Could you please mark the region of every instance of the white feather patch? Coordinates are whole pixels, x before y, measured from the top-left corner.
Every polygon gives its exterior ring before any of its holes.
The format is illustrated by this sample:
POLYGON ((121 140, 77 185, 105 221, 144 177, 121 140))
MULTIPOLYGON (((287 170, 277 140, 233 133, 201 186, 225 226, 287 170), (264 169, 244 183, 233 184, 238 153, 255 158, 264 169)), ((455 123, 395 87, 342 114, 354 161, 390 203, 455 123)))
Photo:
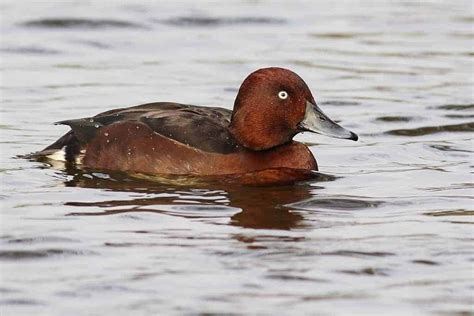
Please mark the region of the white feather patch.
POLYGON ((59 150, 51 154, 46 156, 48 159, 65 162, 66 160, 64 147, 59 150))
MULTIPOLYGON (((48 159, 53 160, 59 162, 66 162, 66 156, 65 147, 61 148, 61 149, 46 156, 48 159)), ((85 154, 85 150, 81 150, 79 154, 75 157, 75 162, 77 165, 81 165, 85 154)))

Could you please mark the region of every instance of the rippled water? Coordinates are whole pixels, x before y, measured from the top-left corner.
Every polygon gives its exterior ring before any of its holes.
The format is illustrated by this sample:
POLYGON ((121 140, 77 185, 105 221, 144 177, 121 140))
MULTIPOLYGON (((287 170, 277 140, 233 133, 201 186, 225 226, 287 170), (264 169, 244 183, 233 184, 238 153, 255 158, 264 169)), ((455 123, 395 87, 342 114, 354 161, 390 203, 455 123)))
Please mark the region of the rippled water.
POLYGON ((470 314, 473 308, 473 138, 473 9, 470 1, 426 1, 280 2, 250 1, 157 3, 89 1, 39 2, 1 1, 1 198, 0 299, 2 315, 37 314, 57 315, 247 313, 270 314, 470 314), (239 85, 248 72, 267 66, 281 66, 293 69, 306 80, 324 111, 360 136, 357 143, 306 134, 297 138, 310 144, 324 174, 319 180, 292 186, 268 187, 244 187, 186 181, 141 181, 121 175, 79 173, 13 157, 43 148, 68 130, 51 122, 88 116, 112 108, 154 101, 173 101, 231 108, 239 85))

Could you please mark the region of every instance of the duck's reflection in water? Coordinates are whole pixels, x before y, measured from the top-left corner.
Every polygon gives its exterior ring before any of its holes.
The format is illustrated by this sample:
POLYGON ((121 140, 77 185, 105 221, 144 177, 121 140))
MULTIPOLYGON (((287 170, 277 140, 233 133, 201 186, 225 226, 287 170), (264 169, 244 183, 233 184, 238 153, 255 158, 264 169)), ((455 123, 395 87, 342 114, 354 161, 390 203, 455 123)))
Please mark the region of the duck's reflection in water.
POLYGON ((311 191, 312 187, 307 184, 300 185, 273 187, 245 187, 228 190, 229 205, 240 208, 241 212, 234 214, 231 218, 230 224, 247 228, 274 229, 290 229, 299 227, 303 225, 303 216, 299 213, 292 210, 285 205, 307 199, 311 196, 311 191))
MULTIPOLYGON (((228 217, 230 225, 258 229, 280 229, 287 230, 304 226, 304 218, 302 214, 290 208, 288 204, 302 201, 312 197, 311 191, 318 188, 307 183, 283 186, 261 187, 243 186, 227 184, 197 182, 196 179, 186 178, 163 179, 159 182, 128 177, 120 174, 107 175, 99 173, 85 173, 76 171, 71 180, 64 182, 68 186, 73 186, 123 192, 133 192, 144 196, 134 199, 130 198, 92 202, 67 202, 66 205, 81 207, 82 209, 67 215, 84 216, 96 216, 135 212, 151 212, 191 218, 228 217), (100 212, 83 210, 84 207, 100 208, 100 212)), ((331 181, 332 177, 324 175, 318 175, 315 181, 331 181)))

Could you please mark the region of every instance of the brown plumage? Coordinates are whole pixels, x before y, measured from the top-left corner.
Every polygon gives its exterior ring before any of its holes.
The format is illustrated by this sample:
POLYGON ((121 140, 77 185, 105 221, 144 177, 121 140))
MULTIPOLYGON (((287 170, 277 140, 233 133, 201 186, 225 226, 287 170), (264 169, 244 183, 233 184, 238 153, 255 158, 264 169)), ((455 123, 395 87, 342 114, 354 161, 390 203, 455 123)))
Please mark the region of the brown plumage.
POLYGON ((243 82, 236 99, 233 112, 222 108, 203 107, 166 102, 152 103, 104 112, 93 117, 59 122, 70 126, 71 130, 57 141, 34 155, 39 157, 48 155, 60 149, 65 148, 66 160, 74 163, 81 155, 82 165, 86 168, 158 175, 186 175, 220 177, 225 180, 243 183, 285 183, 306 179, 318 169, 316 161, 307 146, 292 140, 293 136, 302 131, 313 130, 311 124, 316 126, 314 131, 328 133, 332 136, 356 139, 354 134, 343 129, 324 115, 317 106, 309 89, 302 79, 291 71, 280 68, 265 68, 253 73, 243 82))

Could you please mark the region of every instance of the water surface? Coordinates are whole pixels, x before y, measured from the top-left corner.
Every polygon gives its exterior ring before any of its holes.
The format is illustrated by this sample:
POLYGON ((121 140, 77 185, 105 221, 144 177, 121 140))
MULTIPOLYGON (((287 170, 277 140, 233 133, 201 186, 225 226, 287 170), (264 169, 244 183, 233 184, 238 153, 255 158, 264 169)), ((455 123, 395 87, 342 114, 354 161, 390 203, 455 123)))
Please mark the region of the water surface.
POLYGON ((311 1, 272 2, 252 1, 154 3, 137 1, 117 2, 94 1, 36 2, 3 1, 1 5, 1 173, 0 300, 2 315, 197 314, 203 313, 310 314, 470 314, 473 307, 473 122, 473 9, 470 1, 359 1, 355 2, 311 1), (231 108, 240 83, 249 72, 270 65, 290 68, 306 79, 323 111, 360 136, 358 142, 331 139, 309 133, 296 138, 309 144, 325 176, 299 185, 258 188, 183 181, 176 183, 132 179, 126 175, 70 171, 13 157, 44 148, 68 129, 52 122, 90 116, 107 109, 155 101, 172 101, 231 108))

